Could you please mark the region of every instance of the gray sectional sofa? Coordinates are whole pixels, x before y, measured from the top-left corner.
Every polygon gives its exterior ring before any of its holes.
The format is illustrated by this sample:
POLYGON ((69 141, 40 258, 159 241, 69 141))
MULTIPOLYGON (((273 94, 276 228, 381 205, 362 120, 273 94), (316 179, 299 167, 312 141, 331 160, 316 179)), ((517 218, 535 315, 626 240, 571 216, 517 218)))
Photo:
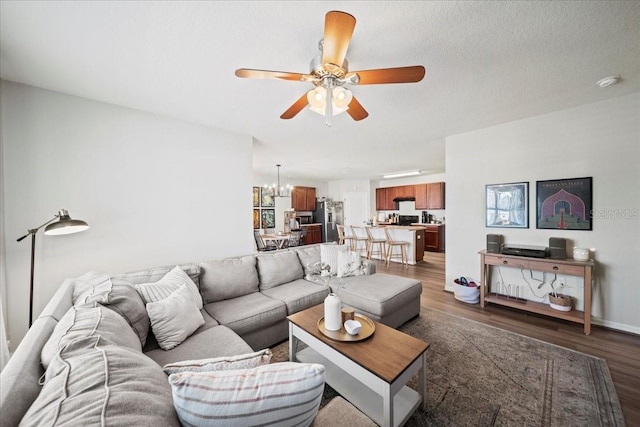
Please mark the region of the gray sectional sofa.
MULTIPOLYGON (((288 315, 321 303, 331 290, 336 292, 344 304, 355 308, 358 312, 387 325, 397 327, 419 314, 422 285, 419 281, 375 272, 375 264, 364 260, 360 271, 361 275, 331 279, 327 286, 323 280, 314 279, 312 266, 321 260, 321 245, 311 245, 274 252, 181 265, 181 269, 188 274, 198 288, 202 299, 203 324, 179 345, 169 350, 160 348, 151 330, 143 331, 146 319, 132 319, 130 315, 127 321, 141 342, 140 348, 126 351, 136 353, 132 359, 145 358, 140 361, 147 369, 152 370, 172 362, 243 354, 270 347, 288 338, 288 315)), ((58 323, 75 304, 83 291, 87 295, 86 283, 77 278, 65 281, 28 332, 0 376, 0 412, 4 425, 17 425, 43 389, 39 379, 44 379, 43 359, 49 339, 58 323)), ((122 304, 130 304, 137 293, 130 290, 137 284, 157 282, 176 266, 171 266, 129 273, 109 275, 111 288, 123 291, 109 301, 93 300, 125 316, 121 311, 122 304)), ((150 382, 153 387, 165 387, 164 396, 170 396, 171 386, 166 382, 162 385, 150 382)), ((125 345, 117 345, 113 351, 120 352, 125 345)), ((143 402, 131 411, 147 404, 143 402)))

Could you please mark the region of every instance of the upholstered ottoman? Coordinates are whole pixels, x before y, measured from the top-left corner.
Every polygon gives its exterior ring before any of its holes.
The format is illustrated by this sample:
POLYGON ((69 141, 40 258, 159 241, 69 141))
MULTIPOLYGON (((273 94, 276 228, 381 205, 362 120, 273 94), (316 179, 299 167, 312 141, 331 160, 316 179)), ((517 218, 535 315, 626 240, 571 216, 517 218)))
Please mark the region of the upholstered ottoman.
POLYGON ((334 277, 329 284, 333 291, 337 293, 343 305, 354 307, 356 311, 390 327, 396 328, 420 313, 420 296, 422 292, 422 283, 417 280, 380 273, 376 274, 350 277, 340 287, 340 279, 334 277))

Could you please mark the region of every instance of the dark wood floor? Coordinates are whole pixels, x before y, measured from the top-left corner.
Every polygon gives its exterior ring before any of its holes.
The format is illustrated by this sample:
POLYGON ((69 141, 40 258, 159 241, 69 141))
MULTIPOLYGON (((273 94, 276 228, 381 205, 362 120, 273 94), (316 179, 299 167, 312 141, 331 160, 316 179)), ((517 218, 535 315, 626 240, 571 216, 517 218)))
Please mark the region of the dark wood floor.
POLYGON ((417 279, 423 282, 422 310, 432 308, 497 327, 605 359, 608 364, 624 414, 627 426, 640 426, 640 335, 621 332, 594 325, 590 335, 585 335, 581 324, 564 321, 508 308, 489 304, 482 310, 478 304, 467 304, 455 300, 453 294, 444 290, 445 280, 445 254, 425 252, 425 261, 404 269, 400 264, 392 263, 388 271, 382 262, 376 261, 378 271, 417 279))

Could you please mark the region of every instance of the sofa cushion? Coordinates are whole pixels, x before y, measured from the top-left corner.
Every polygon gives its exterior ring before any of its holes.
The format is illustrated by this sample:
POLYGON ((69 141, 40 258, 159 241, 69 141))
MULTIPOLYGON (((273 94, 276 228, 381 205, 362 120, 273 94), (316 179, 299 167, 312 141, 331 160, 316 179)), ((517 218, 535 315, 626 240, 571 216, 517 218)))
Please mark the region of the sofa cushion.
POLYGON ((59 351, 75 339, 93 336, 98 336, 114 344, 127 347, 141 353, 141 344, 137 336, 129 326, 125 319, 113 311, 99 305, 94 306, 86 305, 77 307, 71 307, 56 326, 41 351, 41 362, 46 370, 50 363, 59 351))
POLYGON ((193 360, 188 360, 167 364, 163 366, 164 372, 169 375, 181 372, 206 372, 228 370, 249 369, 268 364, 271 362, 272 353, 270 349, 264 349, 259 351, 231 356, 227 356, 212 358, 193 360))
POLYGON ((302 278, 261 292, 267 296, 284 302, 287 308, 287 312, 289 315, 305 309, 322 303, 331 290, 328 286, 312 283, 303 279, 302 278))
POLYGON ((285 319, 287 315, 287 310, 285 304, 281 301, 270 298, 259 292, 256 292, 228 300, 207 304, 204 309, 214 318, 222 324, 227 326, 240 335, 267 327, 285 319))
POLYGON ((172 387, 175 407, 181 422, 185 425, 232 426, 263 425, 284 425, 309 426, 317 413, 324 389, 325 378, 323 365, 283 362, 258 367, 253 369, 195 373, 185 372, 169 375, 169 382, 172 387))
POLYGON ((257 266, 260 282, 260 290, 266 290, 297 279, 301 279, 304 273, 298 257, 295 253, 288 251, 279 252, 257 256, 257 266))
POLYGON ((180 426, 172 403, 171 388, 161 367, 141 353, 122 346, 110 343, 98 335, 72 340, 52 361, 46 373, 45 383, 38 397, 27 412, 21 422, 20 426, 49 425, 128 425, 151 426, 180 426))
POLYGON ((237 258, 232 258, 214 261, 200 263, 202 273, 201 280, 201 293, 205 303, 215 302, 233 298, 255 292, 258 292, 259 281, 256 269, 256 260, 254 255, 237 258))
POLYGON ((320 244, 313 245, 307 245, 295 248, 290 250, 297 254, 301 264, 304 270, 304 275, 306 276, 314 273, 315 269, 314 270, 313 265, 321 261, 320 250, 320 244))
POLYGON ((188 284, 185 283, 179 288, 167 297, 155 302, 149 302, 146 306, 149 316, 152 330, 157 341, 160 347, 165 350, 169 350, 179 345, 196 330, 205 323, 204 319, 195 303, 193 296, 188 284))
POLYGON ((149 351, 145 353, 148 357, 154 360, 158 365, 163 366, 167 364, 187 360, 215 357, 230 356, 252 352, 253 350, 247 343, 234 332, 226 326, 219 325, 204 330, 200 330, 195 333, 180 345, 170 350, 166 351, 159 348, 149 351))
POLYGON ((344 285, 334 289, 343 304, 361 309, 377 316, 382 317, 399 310, 404 306, 419 297, 422 292, 422 285, 419 280, 379 273, 372 275, 350 277, 343 281, 344 285))
POLYGON ((198 287, 184 271, 178 265, 170 271, 161 279, 155 282, 137 284, 134 286, 146 303, 156 302, 166 298, 183 285, 186 285, 198 309, 202 309, 203 305, 202 299, 198 287))
POLYGON ((120 279, 109 279, 104 285, 97 288, 90 294, 85 297, 84 301, 88 303, 97 303, 114 311, 123 317, 138 337, 143 347, 145 345, 150 325, 144 302, 132 284, 120 279))

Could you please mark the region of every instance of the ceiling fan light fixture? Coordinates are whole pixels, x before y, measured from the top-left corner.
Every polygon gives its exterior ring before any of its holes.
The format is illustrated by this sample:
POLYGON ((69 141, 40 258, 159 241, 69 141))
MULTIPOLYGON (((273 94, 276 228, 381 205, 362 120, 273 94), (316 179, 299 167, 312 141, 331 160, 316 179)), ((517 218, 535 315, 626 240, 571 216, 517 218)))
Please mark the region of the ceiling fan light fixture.
POLYGON ((342 87, 338 87, 333 90, 332 96, 334 108, 346 110, 352 100, 353 96, 351 91, 342 87))

